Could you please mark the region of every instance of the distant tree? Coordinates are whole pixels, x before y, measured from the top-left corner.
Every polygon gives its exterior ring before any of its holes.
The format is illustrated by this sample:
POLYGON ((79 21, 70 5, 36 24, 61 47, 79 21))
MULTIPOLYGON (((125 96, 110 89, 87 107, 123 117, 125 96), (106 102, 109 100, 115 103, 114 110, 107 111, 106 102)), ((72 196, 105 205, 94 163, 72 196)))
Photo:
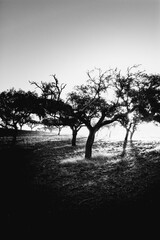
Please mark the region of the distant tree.
POLYGON ((63 126, 58 126, 58 135, 59 137, 63 128, 63 126))
POLYGON ((76 146, 76 139, 78 131, 80 130, 83 125, 82 124, 82 123, 75 118, 73 116, 71 110, 68 114, 67 110, 63 112, 63 117, 61 113, 61 115, 59 119, 53 118, 49 118, 43 119, 42 123, 46 126, 50 127, 54 127, 58 128, 58 135, 60 135, 59 131, 63 128, 69 126, 72 131, 72 138, 71 142, 72 146, 76 146))
POLYGON ((52 121, 50 125, 50 119, 48 118, 46 119, 44 118, 41 123, 42 125, 43 123, 43 128, 45 131, 48 130, 51 132, 57 128, 52 124, 52 121))
POLYGON ((63 127, 61 123, 60 125, 60 121, 58 119, 50 117, 46 117, 48 118, 44 118, 41 123, 44 125, 45 129, 47 129, 51 132, 53 130, 58 129, 58 135, 60 135, 60 133, 63 127))
POLYGON ((31 119, 26 123, 28 127, 32 130, 38 125, 41 123, 40 121, 32 119, 32 116, 31 119))
POLYGON ((62 122, 62 126, 69 126, 72 131, 72 138, 71 142, 72 146, 76 146, 77 135, 79 131, 84 125, 79 119, 75 117, 73 113, 74 109, 72 109, 73 111, 69 114, 71 115, 69 115, 65 113, 65 116, 61 117, 60 120, 62 122))
POLYGON ((121 156, 125 156, 126 152, 127 142, 128 144, 128 139, 130 136, 130 142, 132 143, 133 136, 136 130, 138 125, 143 122, 143 117, 137 112, 139 111, 133 111, 132 113, 126 114, 127 115, 120 119, 119 120, 120 124, 125 128, 126 132, 125 137, 123 143, 123 148, 121 156))
POLYGON ((107 136, 109 140, 110 140, 112 133, 113 129, 117 126, 118 123, 117 122, 113 122, 113 123, 106 125, 100 129, 103 131, 107 131, 108 132, 107 136))
POLYGON ((72 146, 76 146, 76 143, 77 135, 80 129, 85 126, 81 120, 79 119, 75 113, 77 113, 78 109, 77 108, 78 106, 75 97, 75 96, 72 91, 71 93, 68 94, 67 102, 68 103, 72 110, 70 111, 65 112, 65 113, 63 116, 62 114, 60 119, 64 126, 69 126, 72 131, 72 142, 71 140, 72 146))
POLYGON ((13 87, 12 89, 5 91, 1 92, 0 95, 0 126, 7 129, 9 128, 14 129, 14 139, 13 137, 14 143, 16 140, 17 132, 20 127, 21 129, 23 125, 31 121, 31 114, 35 112, 37 108, 37 95, 34 93, 29 91, 27 92, 20 90, 16 91, 13 87))

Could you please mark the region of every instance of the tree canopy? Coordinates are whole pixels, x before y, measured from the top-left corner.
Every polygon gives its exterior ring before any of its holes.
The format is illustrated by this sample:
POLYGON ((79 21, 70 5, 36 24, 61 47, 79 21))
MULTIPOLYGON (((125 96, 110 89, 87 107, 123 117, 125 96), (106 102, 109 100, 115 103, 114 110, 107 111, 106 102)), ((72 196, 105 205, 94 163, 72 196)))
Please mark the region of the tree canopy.
POLYGON ((116 68, 103 71, 98 68, 87 72, 88 80, 83 84, 75 86, 73 90, 65 98, 62 98, 62 93, 66 86, 64 83, 61 84, 55 74, 52 77, 52 82, 42 82, 38 83, 33 81, 29 83, 35 86, 35 88, 40 90, 40 94, 30 91, 26 92, 22 90, 17 91, 13 88, 9 90, 0 93, 0 126, 4 128, 12 128, 16 130, 25 124, 30 123, 37 124, 32 118, 32 114, 36 114, 41 119, 41 123, 49 127, 62 127, 69 126, 72 131, 72 146, 76 146, 76 137, 79 130, 84 126, 88 129, 89 133, 87 139, 85 149, 85 158, 92 158, 92 147, 94 142, 96 131, 117 121, 126 129, 126 134, 124 142, 124 151, 125 149, 129 132, 132 136, 136 128, 137 124, 143 121, 153 121, 160 122, 160 75, 151 74, 147 74, 143 71, 140 71, 138 64, 131 67, 128 67, 125 74, 116 68))
POLYGON ((17 129, 19 125, 20 126, 25 124, 31 120, 31 117, 30 117, 32 113, 37 113, 37 94, 34 93, 29 91, 27 92, 20 90, 16 91, 14 88, 10 89, 11 90, 1 92, 0 95, 0 125, 5 128, 12 128, 17 129))
POLYGON ((160 123, 160 75, 156 74, 151 74, 149 75, 145 74, 144 77, 144 86, 141 90, 140 95, 141 93, 141 99, 139 108, 139 112, 143 115, 146 120, 151 121, 156 121, 160 123))

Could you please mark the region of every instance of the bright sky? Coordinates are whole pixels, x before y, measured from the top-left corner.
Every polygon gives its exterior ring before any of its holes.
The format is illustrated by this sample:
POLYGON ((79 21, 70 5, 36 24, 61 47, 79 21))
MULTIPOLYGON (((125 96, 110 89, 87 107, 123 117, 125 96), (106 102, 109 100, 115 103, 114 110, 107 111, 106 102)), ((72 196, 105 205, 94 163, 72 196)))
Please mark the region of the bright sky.
POLYGON ((98 67, 105 69, 116 67, 123 69, 134 64, 142 64, 143 69, 150 73, 160 73, 158 58, 160 55, 160 0, 0 0, 0 91, 14 87, 17 89, 21 88, 25 90, 34 90, 28 81, 47 81, 51 80, 50 74, 56 74, 60 81, 66 83, 68 92, 75 85, 83 82, 87 79, 86 71, 98 67))

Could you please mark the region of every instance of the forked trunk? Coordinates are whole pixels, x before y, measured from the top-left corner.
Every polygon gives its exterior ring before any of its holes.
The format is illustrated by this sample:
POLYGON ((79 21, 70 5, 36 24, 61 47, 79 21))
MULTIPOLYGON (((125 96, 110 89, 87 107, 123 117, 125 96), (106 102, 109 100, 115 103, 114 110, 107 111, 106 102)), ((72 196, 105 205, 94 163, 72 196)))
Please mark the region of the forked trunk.
POLYGON ((87 159, 91 159, 92 155, 92 149, 95 137, 95 135, 96 131, 92 131, 94 130, 90 131, 86 144, 85 151, 85 158, 87 159))

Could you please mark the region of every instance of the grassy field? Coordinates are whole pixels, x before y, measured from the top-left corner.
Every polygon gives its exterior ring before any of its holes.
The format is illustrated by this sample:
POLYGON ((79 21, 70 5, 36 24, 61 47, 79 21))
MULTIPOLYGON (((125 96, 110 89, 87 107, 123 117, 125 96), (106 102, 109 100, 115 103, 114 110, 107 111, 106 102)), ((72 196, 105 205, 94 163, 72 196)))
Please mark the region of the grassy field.
POLYGON ((89 228, 89 223, 93 232, 100 222, 101 227, 105 225, 104 229, 108 227, 127 226, 133 228, 135 224, 150 223, 157 222, 156 217, 159 217, 160 183, 160 142, 140 141, 136 141, 128 145, 127 153, 124 158, 121 157, 122 145, 121 141, 106 142, 102 140, 95 141, 93 148, 93 158, 90 160, 84 160, 84 151, 86 138, 79 137, 77 140, 77 146, 72 148, 70 136, 65 135, 61 136, 57 136, 45 133, 32 133, 27 132, 19 134, 15 147, 10 145, 11 137, 1 137, 0 147, 1 161, 4 167, 2 167, 4 176, 3 180, 5 188, 5 214, 7 226, 10 231, 37 232, 43 229, 46 231, 53 229, 60 234, 59 227, 63 229, 66 225, 70 235, 74 228, 79 229, 89 228))

